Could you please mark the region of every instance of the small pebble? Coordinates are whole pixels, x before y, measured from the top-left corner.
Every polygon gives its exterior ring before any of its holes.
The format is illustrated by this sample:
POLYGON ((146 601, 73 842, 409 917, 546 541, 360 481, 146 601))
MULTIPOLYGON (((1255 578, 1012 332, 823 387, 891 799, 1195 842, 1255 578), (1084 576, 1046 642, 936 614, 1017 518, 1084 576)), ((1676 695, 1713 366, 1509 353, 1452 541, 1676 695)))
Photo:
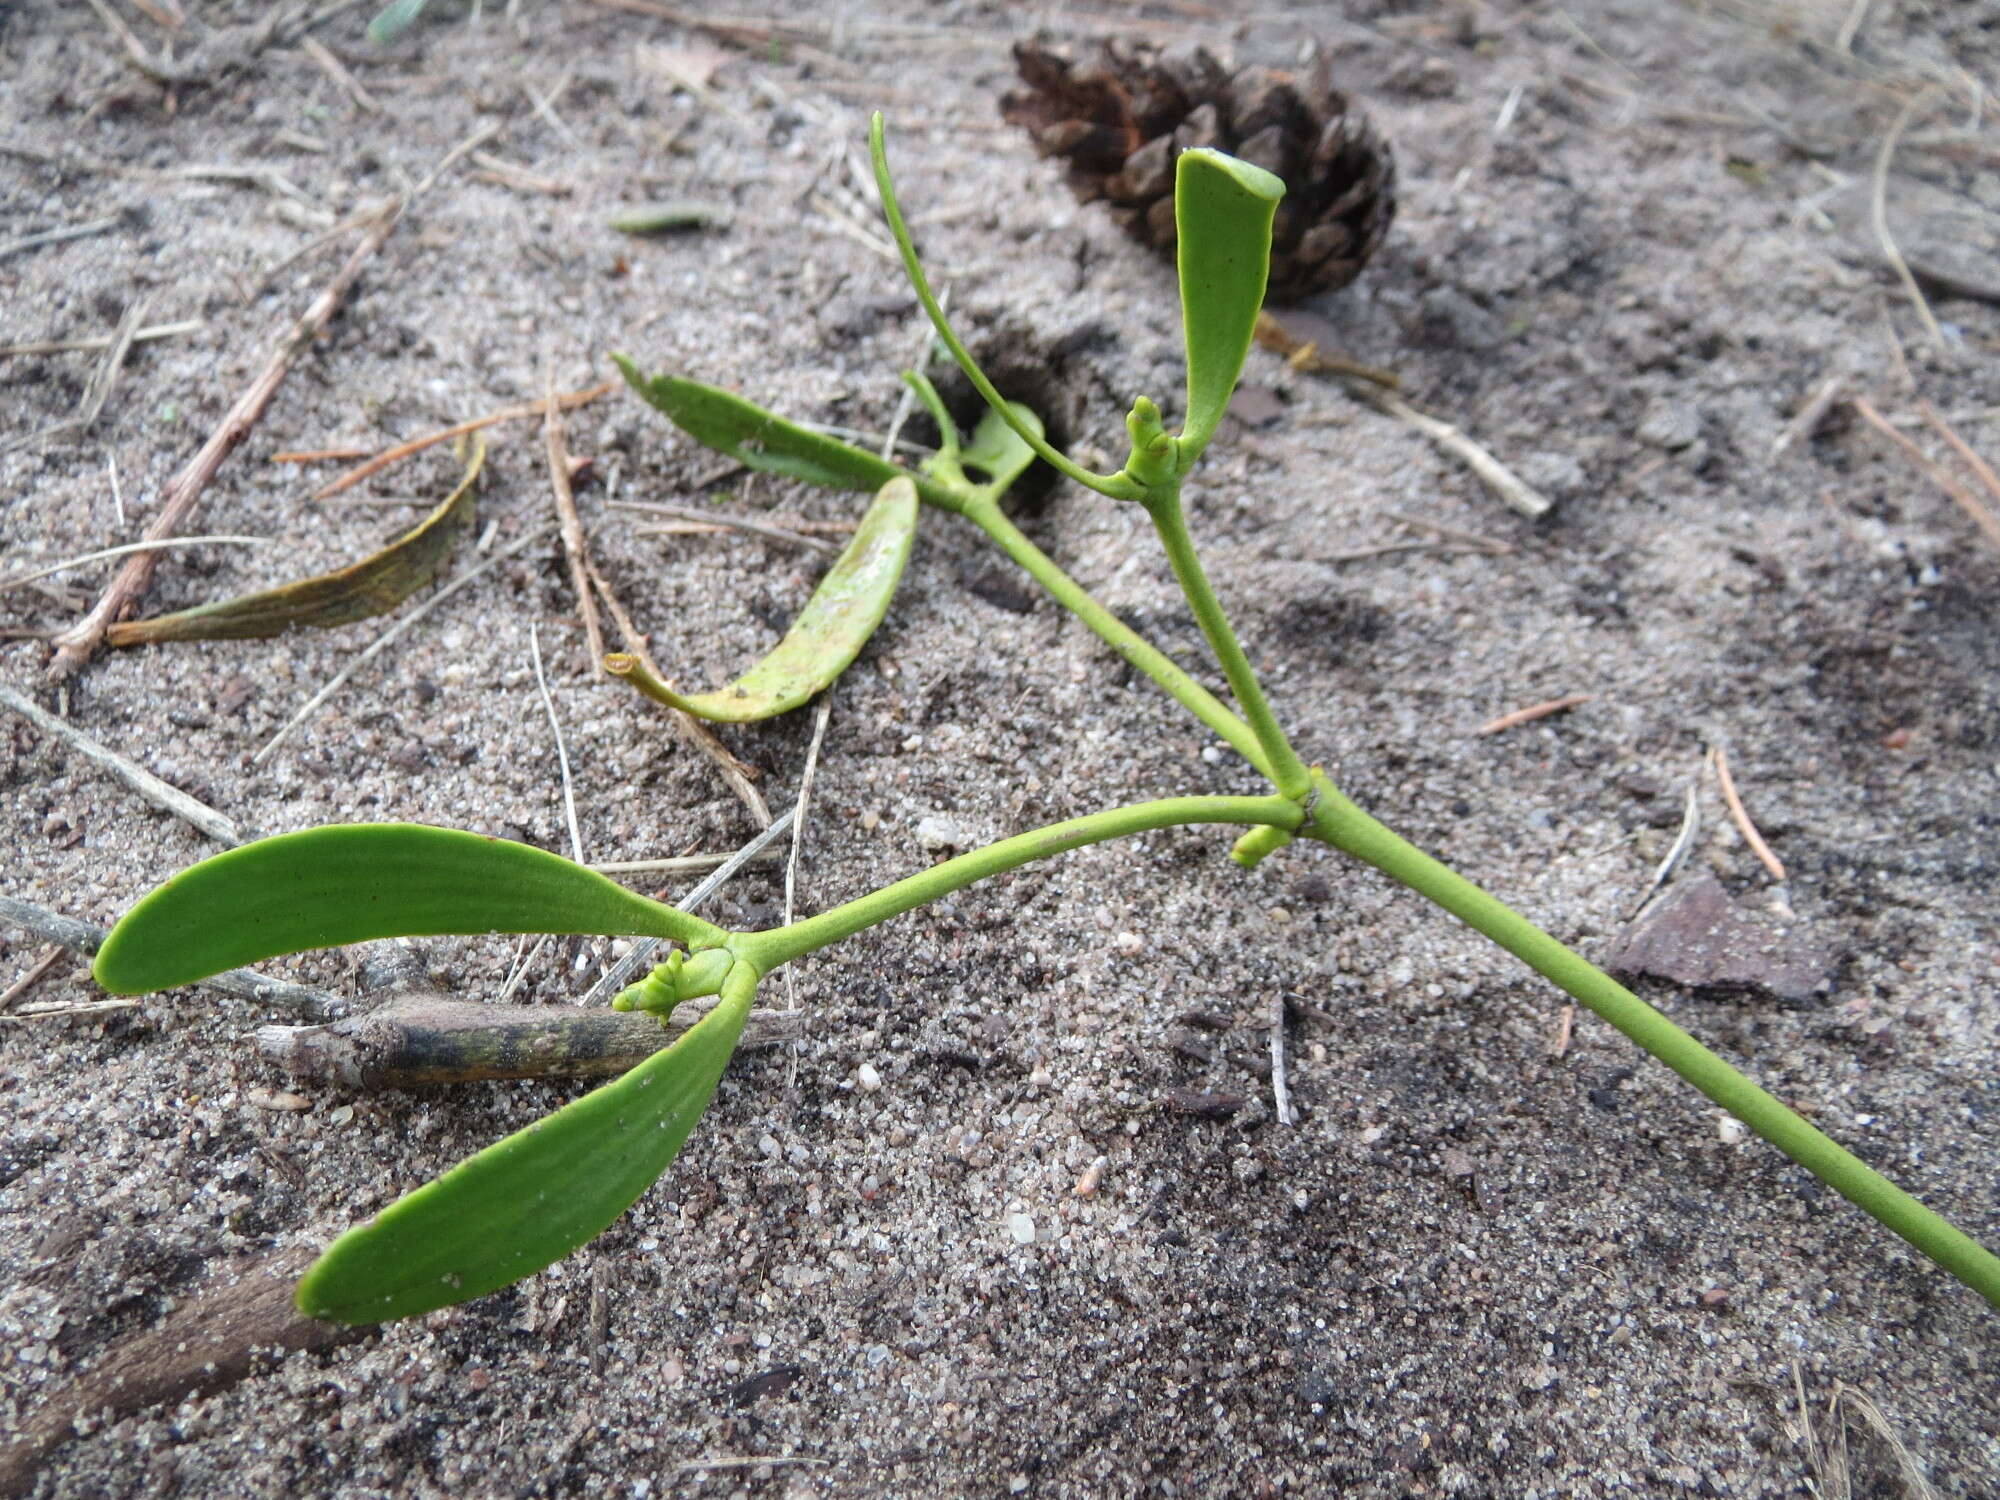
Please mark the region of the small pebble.
POLYGON ((1145 939, 1139 934, 1132 931, 1121 931, 1113 938, 1113 947, 1122 956, 1133 957, 1143 952, 1145 947, 1145 939))
POLYGON ((872 1064, 862 1063, 857 1071, 856 1078, 858 1086, 865 1092, 874 1092, 881 1087, 882 1081, 880 1073, 872 1064))
POLYGON ((1724 1114, 1718 1122, 1718 1136, 1722 1143, 1729 1146, 1740 1145, 1747 1137, 1747 1127, 1739 1120, 1732 1116, 1724 1114))
POLYGON ((1108 1158, 1099 1155, 1084 1171, 1075 1182, 1073 1191, 1076 1196, 1087 1197, 1093 1196, 1099 1189, 1104 1173, 1108 1166, 1108 1158))
POLYGON ((302 1112, 313 1108, 311 1100, 293 1092, 251 1088, 245 1092, 245 1100, 255 1107, 274 1112, 302 1112))
POLYGON ((1034 1243, 1036 1231, 1034 1222, 1028 1214, 1018 1212, 1007 1216, 1005 1223, 1008 1233, 1017 1244, 1026 1245, 1034 1243))

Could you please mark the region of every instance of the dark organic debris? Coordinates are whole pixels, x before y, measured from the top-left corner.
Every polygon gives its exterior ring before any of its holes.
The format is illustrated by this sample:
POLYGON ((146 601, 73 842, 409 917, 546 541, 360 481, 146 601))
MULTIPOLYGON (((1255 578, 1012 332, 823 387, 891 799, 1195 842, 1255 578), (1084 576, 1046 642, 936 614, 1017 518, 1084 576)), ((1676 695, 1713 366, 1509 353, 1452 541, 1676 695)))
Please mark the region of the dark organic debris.
POLYGON ((1802 1002, 1824 991, 1831 983, 1836 957, 1800 929, 1784 927, 1743 910, 1711 875, 1677 886, 1615 939, 1603 962, 1613 974, 1661 979, 1696 989, 1748 991, 1790 1002, 1802 1002))

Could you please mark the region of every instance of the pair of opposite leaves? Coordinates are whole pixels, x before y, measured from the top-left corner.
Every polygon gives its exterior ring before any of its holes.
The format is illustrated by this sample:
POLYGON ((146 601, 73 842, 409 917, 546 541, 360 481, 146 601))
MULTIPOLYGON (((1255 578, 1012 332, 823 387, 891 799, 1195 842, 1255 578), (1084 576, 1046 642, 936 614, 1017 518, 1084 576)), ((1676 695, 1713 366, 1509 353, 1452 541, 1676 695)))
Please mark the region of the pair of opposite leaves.
MULTIPOLYGON (((701 919, 641 896, 567 859, 524 845, 453 830, 392 824, 324 827, 259 841, 197 864, 149 894, 118 923, 98 953, 93 975, 114 994, 161 990, 276 956, 390 937, 521 932, 655 937, 689 946, 717 946, 728 934, 701 919)), ((759 974, 740 959, 726 971, 714 1007, 675 1042, 613 1082, 483 1150, 337 1240, 299 1282, 297 1305, 311 1317, 373 1323, 418 1314, 500 1289, 572 1252, 602 1232, 672 1163, 712 1097, 748 1017, 759 974)), ((734 710, 749 700, 775 713, 821 689, 852 660, 884 614, 911 544, 920 487, 954 510, 974 496, 997 497, 1033 460, 1026 446, 1002 422, 990 421, 963 452, 933 390, 918 388, 939 419, 945 446, 920 476, 794 425, 716 388, 667 377, 644 383, 621 361, 648 400, 747 464, 847 486, 880 485, 867 519, 780 647, 722 698, 734 710), (967 466, 990 476, 974 485, 967 466)))

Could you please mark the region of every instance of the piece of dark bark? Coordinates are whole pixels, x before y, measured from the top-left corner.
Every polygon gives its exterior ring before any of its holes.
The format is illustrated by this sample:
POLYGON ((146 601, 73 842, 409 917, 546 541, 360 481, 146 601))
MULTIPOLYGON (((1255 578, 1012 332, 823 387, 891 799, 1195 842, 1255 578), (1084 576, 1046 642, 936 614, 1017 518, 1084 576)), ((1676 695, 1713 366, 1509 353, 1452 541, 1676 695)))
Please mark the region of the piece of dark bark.
POLYGON ((27 1493, 38 1470, 56 1449, 103 1420, 120 1418, 151 1406, 227 1389, 254 1371, 263 1357, 301 1351, 321 1352, 371 1335, 373 1327, 330 1323, 304 1317, 293 1304, 295 1282, 314 1258, 315 1251, 301 1246, 218 1269, 207 1285, 160 1321, 111 1343, 82 1374, 54 1389, 0 1452, 0 1496, 27 1493))
MULTIPOLYGON (((554 1077, 592 1078, 618 1076, 673 1042, 706 1011, 704 1006, 680 1005, 666 1025, 646 1013, 544 1006, 491 1005, 420 994, 398 999, 367 1014, 319 1027, 266 1026, 255 1034, 259 1052, 297 1079, 366 1090, 411 1087, 505 1078, 554 1077)), ((754 1048, 779 1044, 802 1035, 803 1014, 759 1009, 749 1015, 740 1046, 754 1048)))
POLYGON ((1676 886, 1616 937, 1604 958, 1604 967, 1617 976, 1661 979, 1694 989, 1750 992, 1793 1003, 1803 1002, 1831 987, 1836 956, 1799 927, 1785 927, 1746 911, 1732 900, 1716 878, 1705 876, 1676 886))

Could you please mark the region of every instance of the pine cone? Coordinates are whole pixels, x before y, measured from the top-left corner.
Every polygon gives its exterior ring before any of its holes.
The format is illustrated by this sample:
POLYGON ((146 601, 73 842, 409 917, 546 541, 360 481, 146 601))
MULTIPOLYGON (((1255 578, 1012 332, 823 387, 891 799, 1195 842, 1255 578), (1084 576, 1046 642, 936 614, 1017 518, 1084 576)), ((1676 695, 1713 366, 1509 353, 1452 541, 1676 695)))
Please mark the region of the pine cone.
POLYGON ((1243 68, 1232 75, 1204 48, 1104 41, 1095 60, 1084 64, 1034 42, 1017 43, 1013 54, 1027 89, 1002 98, 1002 116, 1029 132, 1042 155, 1063 157, 1070 165, 1069 183, 1081 202, 1107 199, 1120 226, 1143 243, 1171 256, 1176 237, 1173 208, 1174 156, 1193 146, 1211 146, 1263 167, 1283 178, 1288 192, 1277 212, 1267 301, 1290 302, 1352 282, 1380 244, 1393 218, 1395 168, 1389 145, 1331 84, 1318 63, 1305 81, 1275 69, 1243 68))

